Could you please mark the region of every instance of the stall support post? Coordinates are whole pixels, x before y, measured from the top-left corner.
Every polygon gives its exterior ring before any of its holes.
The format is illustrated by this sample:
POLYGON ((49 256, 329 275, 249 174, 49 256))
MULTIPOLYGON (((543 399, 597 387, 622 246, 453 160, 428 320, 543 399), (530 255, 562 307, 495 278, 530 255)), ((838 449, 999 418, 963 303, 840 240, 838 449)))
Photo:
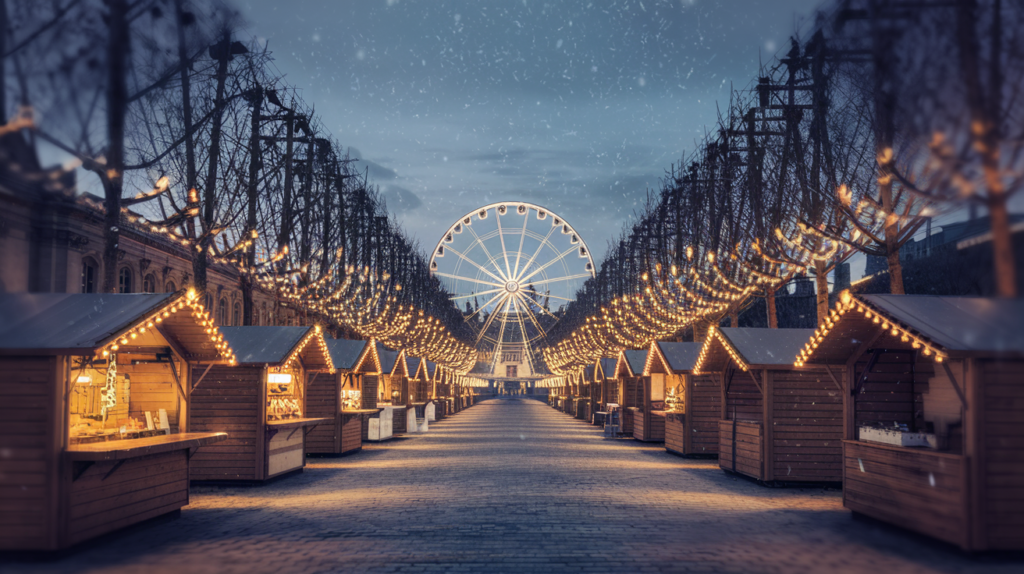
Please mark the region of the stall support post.
POLYGON ((764 368, 761 372, 763 413, 762 424, 762 444, 763 468, 762 473, 764 482, 774 482, 774 425, 769 423, 774 422, 773 388, 771 372, 764 368))

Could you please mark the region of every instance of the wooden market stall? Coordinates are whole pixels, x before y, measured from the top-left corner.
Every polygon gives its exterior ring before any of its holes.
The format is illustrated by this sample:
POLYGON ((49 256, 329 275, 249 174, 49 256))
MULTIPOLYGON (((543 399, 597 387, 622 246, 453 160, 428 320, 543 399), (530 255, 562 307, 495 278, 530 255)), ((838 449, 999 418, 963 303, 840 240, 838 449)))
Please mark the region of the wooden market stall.
POLYGON ((401 435, 409 432, 408 425, 409 412, 413 412, 409 400, 409 374, 404 351, 398 351, 390 349, 376 341, 376 354, 380 362, 381 374, 381 384, 379 389, 377 407, 390 412, 393 435, 401 435))
POLYGON ((721 382, 722 406, 719 424, 719 464, 722 469, 746 475, 764 483, 808 483, 837 482, 841 481, 842 395, 837 378, 822 366, 794 366, 792 358, 813 333, 813 329, 715 328, 710 330, 694 370, 694 374, 712 374, 721 382))
POLYGON ((335 339, 326 339, 327 344, 335 374, 319 371, 307 373, 306 398, 306 410, 309 417, 334 419, 316 426, 306 435, 306 454, 331 454, 338 455, 360 450, 362 446, 362 434, 363 418, 376 414, 378 409, 362 409, 363 375, 355 371, 364 356, 372 352, 372 343, 368 341, 335 339))
POLYGON ((194 456, 190 474, 193 481, 208 481, 258 483, 303 470, 306 460, 306 435, 317 425, 334 422, 335 417, 309 417, 306 408, 306 373, 318 371, 334 374, 334 367, 320 327, 248 326, 244 327, 221 327, 224 338, 236 353, 236 365, 194 362, 193 370, 199 374, 194 384, 189 411, 189 426, 194 431, 225 431, 231 434, 229 440, 200 449, 194 456))
POLYGON ((597 404, 595 414, 593 421, 595 425, 603 425, 606 420, 609 409, 608 405, 613 404, 617 405, 618 395, 618 382, 615 376, 615 370, 617 362, 617 358, 601 358, 595 362, 595 379, 597 387, 597 404))
POLYGON ((703 345, 698 342, 653 342, 650 348, 644 374, 652 378, 652 386, 658 374, 665 377, 665 428, 664 440, 666 451, 686 456, 717 456, 719 444, 719 421, 721 417, 721 391, 717 377, 709 374, 695 375, 693 371, 703 345))
POLYGON ((194 295, 182 292, 170 294, 2 294, 0 300, 0 391, 5 399, 0 406, 0 550, 59 550, 179 509, 189 504, 189 473, 194 449, 226 440, 224 432, 186 432, 193 377, 188 360, 232 361, 232 353, 194 295))
POLYGON ((577 401, 575 418, 589 422, 592 415, 592 400, 591 396, 592 384, 594 376, 594 366, 588 366, 584 368, 579 385, 579 393, 580 397, 577 401))
MULTIPOLYGON (((640 350, 624 350, 619 353, 615 369, 615 377, 618 382, 618 393, 617 402, 620 408, 621 416, 621 433, 628 436, 633 436, 638 411, 642 409, 643 372, 647 357, 647 349, 640 350)), ((641 426, 644 423, 641 412, 641 426)))
POLYGON ((796 359, 797 363, 831 368, 844 386, 843 497, 846 508, 971 550, 1024 550, 1024 347, 1024 300, 912 295, 853 295, 843 292, 827 323, 818 329, 796 359))
POLYGON ((434 405, 434 420, 439 421, 443 419, 447 414, 447 401, 439 394, 440 384, 440 371, 436 363, 428 360, 424 360, 422 366, 429 390, 429 396, 434 405))
POLYGON ((406 360, 408 376, 408 408, 413 409, 417 422, 419 432, 425 432, 427 428, 427 414, 428 408, 433 412, 429 383, 427 379, 425 361, 420 358, 407 356, 406 360))

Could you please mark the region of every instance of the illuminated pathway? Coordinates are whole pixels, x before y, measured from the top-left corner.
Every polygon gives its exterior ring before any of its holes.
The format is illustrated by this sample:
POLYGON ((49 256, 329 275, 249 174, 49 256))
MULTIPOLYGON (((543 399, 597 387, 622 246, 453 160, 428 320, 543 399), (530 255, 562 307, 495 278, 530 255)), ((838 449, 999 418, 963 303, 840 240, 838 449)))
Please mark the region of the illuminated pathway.
POLYGON ((428 435, 372 446, 356 455, 338 459, 312 459, 304 474, 260 488, 197 488, 181 517, 110 537, 55 562, 0 564, 0 572, 64 571, 168 573, 219 572, 329 572, 341 570, 396 572, 608 571, 793 572, 1021 572, 1023 564, 1007 558, 972 560, 947 547, 926 542, 898 530, 852 519, 836 491, 771 489, 725 475, 713 461, 691 461, 666 454, 662 448, 602 438, 598 430, 535 401, 487 401, 433 426, 428 435))

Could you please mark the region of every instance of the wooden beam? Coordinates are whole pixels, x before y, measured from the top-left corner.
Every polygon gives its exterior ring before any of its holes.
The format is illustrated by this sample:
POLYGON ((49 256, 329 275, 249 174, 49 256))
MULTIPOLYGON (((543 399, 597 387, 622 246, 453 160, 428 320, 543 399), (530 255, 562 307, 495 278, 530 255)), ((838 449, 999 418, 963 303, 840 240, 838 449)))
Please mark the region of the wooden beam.
POLYGON ((940 363, 944 370, 958 396, 965 411, 968 407, 967 399, 961 387, 948 364, 945 360, 940 363))
POLYGON ((826 371, 834 383, 841 392, 844 388, 832 371, 829 365, 825 364, 824 366, 826 371))
POLYGON ((212 363, 208 364, 205 370, 201 376, 192 384, 192 390, 194 391, 204 379, 213 365, 212 363))

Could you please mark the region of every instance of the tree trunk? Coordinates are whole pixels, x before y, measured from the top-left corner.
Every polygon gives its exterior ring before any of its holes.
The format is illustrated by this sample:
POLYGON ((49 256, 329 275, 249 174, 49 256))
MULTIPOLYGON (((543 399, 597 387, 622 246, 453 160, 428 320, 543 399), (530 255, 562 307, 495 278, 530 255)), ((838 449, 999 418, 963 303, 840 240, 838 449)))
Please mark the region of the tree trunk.
POLYGON ((778 322, 776 300, 776 288, 768 286, 766 299, 767 305, 768 325, 770 329, 778 329, 778 322))
MULTIPOLYGON (((0 57, 0 125, 6 125, 8 117, 6 93, 6 58, 0 57)), ((0 0, 0 54, 6 54, 7 50, 8 10, 6 4, 6 0, 0 0)))
MULTIPOLYGON (((190 78, 184 20, 183 0, 175 0, 175 8, 177 24, 178 44, 178 51, 182 97, 183 129, 185 134, 184 147, 185 145, 186 190, 190 195, 197 185, 197 175, 193 134, 193 113, 190 92, 190 78)), ((193 217, 188 217, 186 221, 186 231, 191 239, 195 239, 195 225, 193 217)))
POLYGON ((217 81, 213 115, 211 119, 210 149, 207 178, 204 187, 203 199, 202 234, 198 243, 198 251, 193 262, 194 281, 196 290, 201 293, 205 293, 207 289, 208 250, 215 238, 212 234, 216 216, 215 210, 223 110, 225 85, 227 75, 231 41, 229 31, 225 31, 218 54, 219 58, 216 80, 217 81))
POLYGON ((828 271, 824 261, 816 260, 815 263, 816 285, 817 290, 816 295, 817 325, 821 325, 829 315, 829 297, 827 275, 828 271))
POLYGON ((294 143, 294 113, 291 109, 286 114, 286 151, 284 165, 284 183, 280 232, 277 243, 279 251, 289 244, 291 239, 292 211, 293 167, 292 163, 294 143))
POLYGON ((256 246, 253 234, 257 226, 257 207, 258 191, 257 184, 260 161, 260 116, 262 108, 263 90, 259 84, 255 84, 253 90, 251 128, 250 157, 247 186, 247 220, 246 229, 248 236, 243 240, 250 240, 254 242, 246 249, 245 258, 245 269, 241 278, 243 301, 243 325, 249 326, 254 324, 254 309, 253 292, 254 288, 252 274, 256 264, 256 246))
POLYGON ((109 36, 108 40, 107 135, 106 171, 100 175, 105 191, 104 246, 103 257, 103 292, 114 293, 118 291, 118 262, 121 216, 121 196, 123 184, 125 123, 128 103, 127 86, 127 56, 129 52, 129 22, 127 18, 128 6, 127 0, 108 0, 109 36))
POLYGON ((982 129, 972 129, 975 146, 980 152, 986 190, 992 236, 993 260, 997 296, 1011 298, 1017 296, 1016 273, 1005 186, 1000 176, 999 156, 1001 137, 999 121, 1002 98, 1002 69, 1001 65, 1002 47, 1001 3, 997 1, 993 5, 994 16, 989 40, 992 44, 990 63, 990 80, 989 93, 986 97, 980 75, 979 46, 977 35, 977 4, 975 0, 960 0, 958 14, 958 40, 962 73, 973 125, 982 129))
POLYGON ((881 6, 871 5, 874 12, 872 16, 874 84, 875 141, 876 159, 878 166, 879 199, 885 219, 884 228, 884 250, 886 254, 890 278, 890 293, 895 294, 905 294, 899 255, 898 232, 899 218, 894 216, 896 208, 893 201, 892 183, 894 176, 891 163, 895 161, 893 147, 895 136, 895 100, 890 83, 891 69, 893 59, 890 48, 893 37, 883 29, 879 23, 883 16, 879 13, 881 6))

